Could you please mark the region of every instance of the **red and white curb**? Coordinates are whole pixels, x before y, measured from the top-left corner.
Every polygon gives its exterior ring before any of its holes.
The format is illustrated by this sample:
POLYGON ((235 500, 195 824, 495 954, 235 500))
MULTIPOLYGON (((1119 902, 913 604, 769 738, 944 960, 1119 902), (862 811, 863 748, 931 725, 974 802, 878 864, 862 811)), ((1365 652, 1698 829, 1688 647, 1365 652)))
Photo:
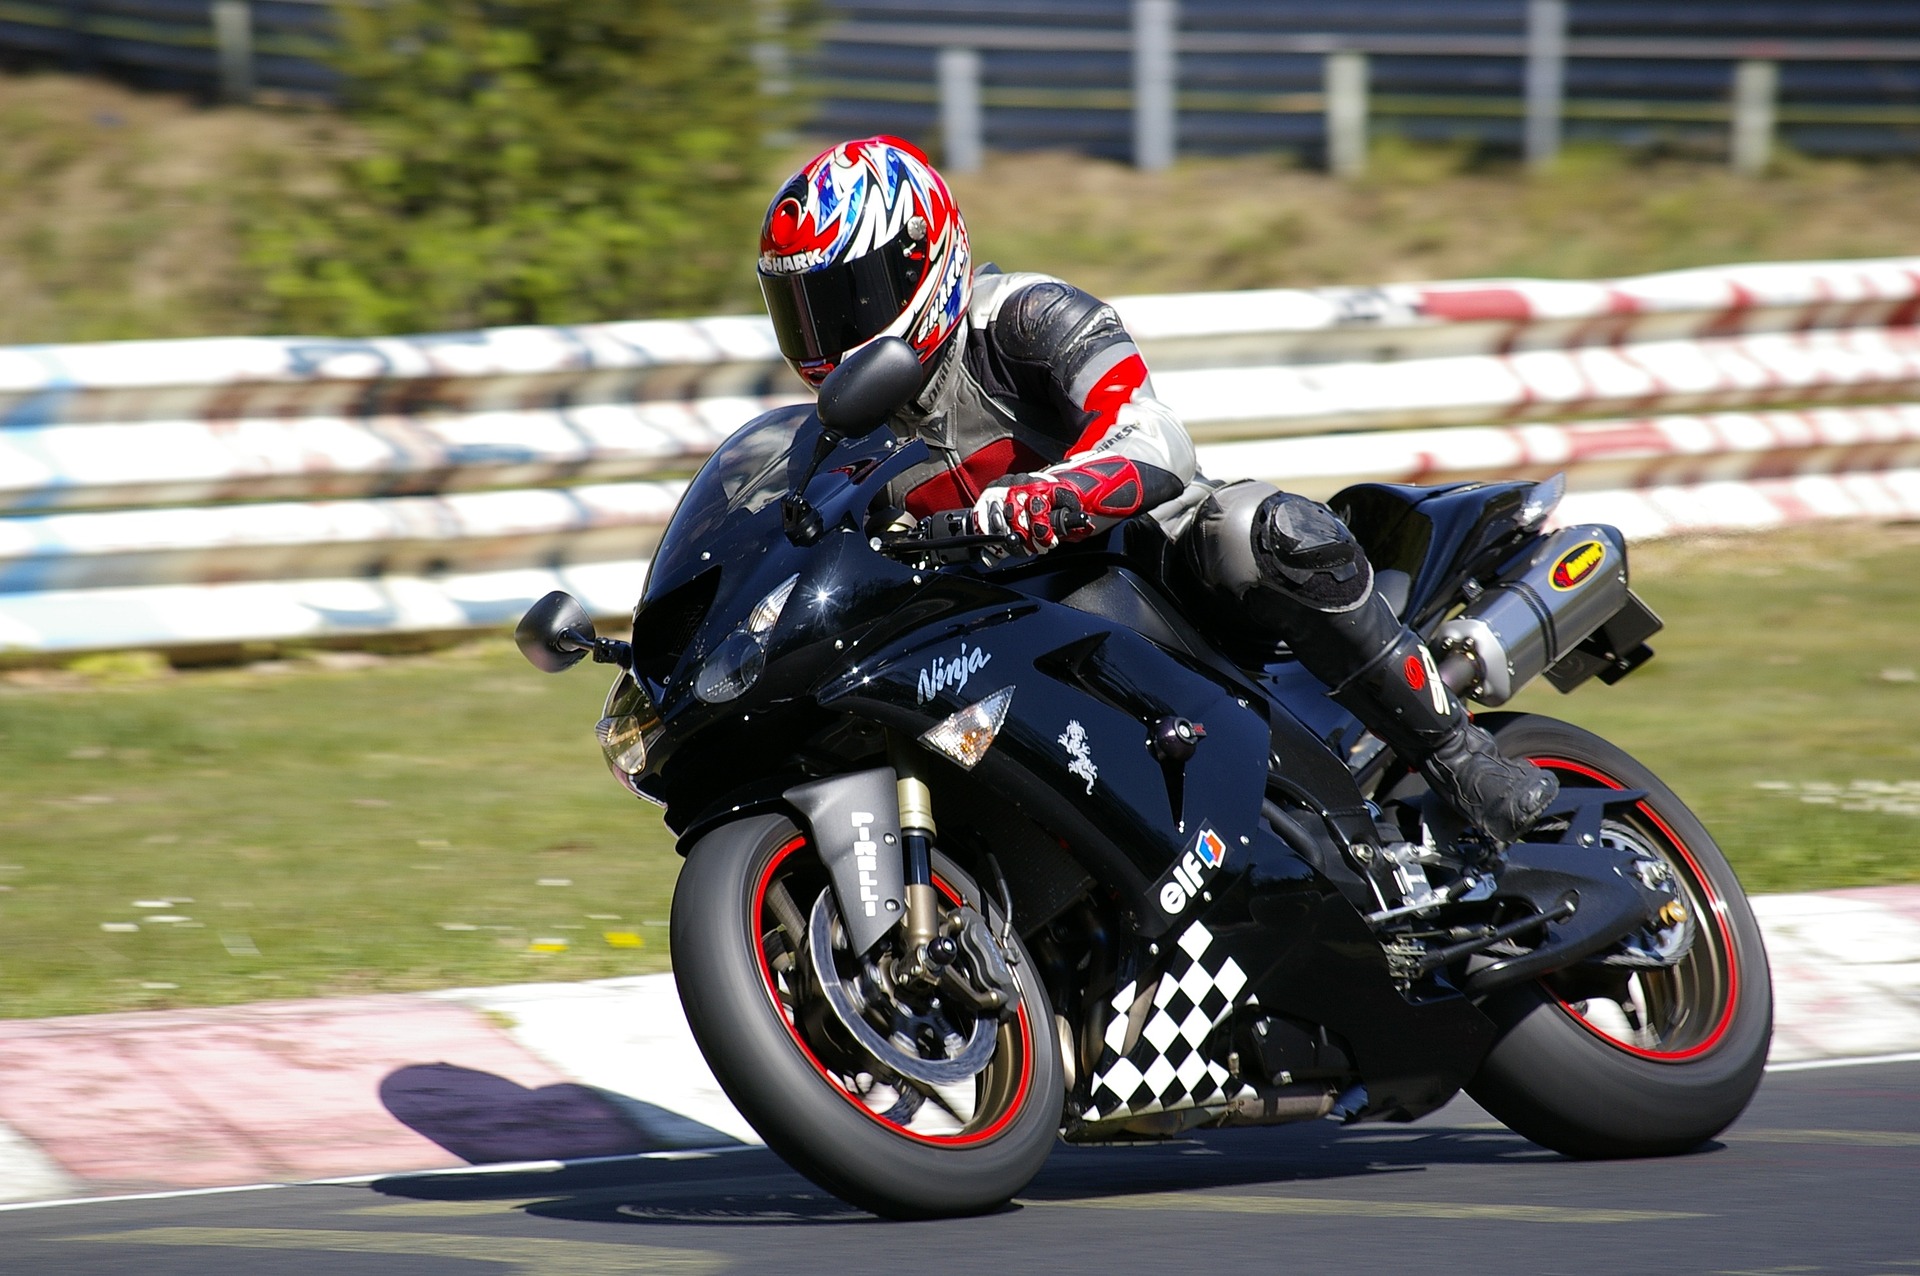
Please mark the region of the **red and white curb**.
POLYGON ((1752 900, 1768 946, 1775 1002, 1775 1027, 1771 1062, 1788 1063, 1839 1057, 1873 1056, 1920 1050, 1920 886, 1902 886, 1758 897, 1752 900))
MULTIPOLYGON (((195 1010, 0 1022, 0 1201, 22 1202, 454 1169, 472 1165, 567 1161, 752 1145, 759 1140, 723 1095, 692 1041, 670 975, 195 1010)), ((1777 1012, 1771 1066, 1786 1070, 1870 1057, 1920 1055, 1920 885, 1755 898, 1771 961, 1777 1012)))

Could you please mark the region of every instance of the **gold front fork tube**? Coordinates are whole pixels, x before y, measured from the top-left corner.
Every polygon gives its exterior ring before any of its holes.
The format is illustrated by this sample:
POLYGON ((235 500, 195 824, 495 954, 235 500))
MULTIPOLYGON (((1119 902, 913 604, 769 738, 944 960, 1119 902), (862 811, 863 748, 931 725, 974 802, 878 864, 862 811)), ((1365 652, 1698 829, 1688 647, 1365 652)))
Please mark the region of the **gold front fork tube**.
MULTIPOLYGON (((907 769, 906 759, 896 752, 895 765, 898 773, 897 790, 903 844, 909 859, 909 870, 916 859, 924 863, 931 842, 936 835, 930 789, 907 769)), ((939 922, 938 896, 932 884, 909 881, 906 887, 906 932, 908 953, 917 954, 937 936, 939 922)))

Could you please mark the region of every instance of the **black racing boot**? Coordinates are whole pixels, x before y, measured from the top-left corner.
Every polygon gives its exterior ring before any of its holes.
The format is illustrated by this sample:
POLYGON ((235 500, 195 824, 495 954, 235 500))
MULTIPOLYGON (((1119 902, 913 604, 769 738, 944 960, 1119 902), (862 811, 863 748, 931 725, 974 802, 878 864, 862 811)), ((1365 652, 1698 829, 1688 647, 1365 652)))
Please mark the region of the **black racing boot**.
POLYGON ((1471 721, 1456 699, 1452 704, 1458 725, 1423 759, 1381 734, 1396 751, 1415 764, 1432 788, 1455 810, 1503 845, 1520 840, 1553 801, 1559 790, 1558 778, 1527 761, 1510 759, 1498 752, 1493 736, 1471 721))
POLYGON ((1502 844, 1518 840, 1553 801, 1560 787, 1555 777, 1528 762, 1503 757, 1490 734, 1471 721, 1465 708, 1441 680, 1428 647, 1394 615, 1388 602, 1371 590, 1358 607, 1343 613, 1318 613, 1311 622, 1300 612, 1291 628, 1310 623, 1314 631, 1288 641, 1304 666, 1332 688, 1332 698, 1355 714, 1400 756, 1420 771, 1434 791, 1468 821, 1502 844))

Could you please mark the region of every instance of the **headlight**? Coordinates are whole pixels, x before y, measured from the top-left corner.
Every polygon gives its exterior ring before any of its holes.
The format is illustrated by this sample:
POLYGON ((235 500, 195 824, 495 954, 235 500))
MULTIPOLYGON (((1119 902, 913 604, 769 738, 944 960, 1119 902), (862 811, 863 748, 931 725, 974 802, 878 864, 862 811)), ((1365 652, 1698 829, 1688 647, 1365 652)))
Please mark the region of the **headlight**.
POLYGON ((721 641, 702 664, 695 676, 694 693, 701 701, 717 704, 733 700, 748 690, 764 671, 768 639, 798 581, 797 573, 780 584, 752 608, 745 623, 721 641))
POLYGON ((765 666, 765 649, 759 636, 743 629, 736 629, 723 640, 698 670, 695 681, 695 695, 703 701, 716 704, 732 700, 744 693, 759 677, 765 666))
POLYGON ((630 778, 645 770, 650 740, 660 726, 659 715, 649 694, 630 673, 622 673, 610 691, 596 731, 610 769, 629 789, 633 787, 630 778))

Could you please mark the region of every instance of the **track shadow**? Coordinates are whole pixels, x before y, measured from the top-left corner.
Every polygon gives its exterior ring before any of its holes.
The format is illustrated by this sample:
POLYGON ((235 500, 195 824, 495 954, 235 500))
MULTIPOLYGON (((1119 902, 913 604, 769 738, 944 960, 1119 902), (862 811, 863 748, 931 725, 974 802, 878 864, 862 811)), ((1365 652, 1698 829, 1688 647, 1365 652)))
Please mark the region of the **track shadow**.
POLYGON ((700 1123, 658 1107, 614 1093, 570 1082, 532 1090, 499 1075, 446 1063, 401 1067, 383 1079, 378 1091, 383 1104, 396 1119, 453 1154, 472 1164, 607 1157, 694 1147, 710 1148, 734 1142, 731 1138, 700 1123))
POLYGON ((605 1222, 800 1224, 826 1222, 873 1222, 872 1216, 842 1202, 807 1181, 766 1148, 738 1146, 720 1151, 641 1154, 571 1162, 554 1168, 477 1169, 471 1174, 444 1171, 389 1176, 370 1184, 371 1190, 385 1196, 422 1201, 503 1201, 539 1216, 605 1222))
MULTIPOLYGON (((1416 1174, 1441 1166, 1493 1166, 1565 1159, 1503 1129, 1430 1120, 1422 1125, 1341 1127, 1323 1122, 1281 1127, 1205 1132, 1175 1140, 1087 1146, 1059 1145, 1021 1199, 1038 1203, 1205 1189, 1319 1183, 1359 1177, 1416 1174)), ((689 1159, 631 1158, 531 1172, 392 1177, 373 1185, 382 1194, 420 1199, 510 1200, 527 1213, 570 1221, 653 1226, 802 1226, 872 1224, 879 1221, 808 1182, 763 1147, 689 1159)))

